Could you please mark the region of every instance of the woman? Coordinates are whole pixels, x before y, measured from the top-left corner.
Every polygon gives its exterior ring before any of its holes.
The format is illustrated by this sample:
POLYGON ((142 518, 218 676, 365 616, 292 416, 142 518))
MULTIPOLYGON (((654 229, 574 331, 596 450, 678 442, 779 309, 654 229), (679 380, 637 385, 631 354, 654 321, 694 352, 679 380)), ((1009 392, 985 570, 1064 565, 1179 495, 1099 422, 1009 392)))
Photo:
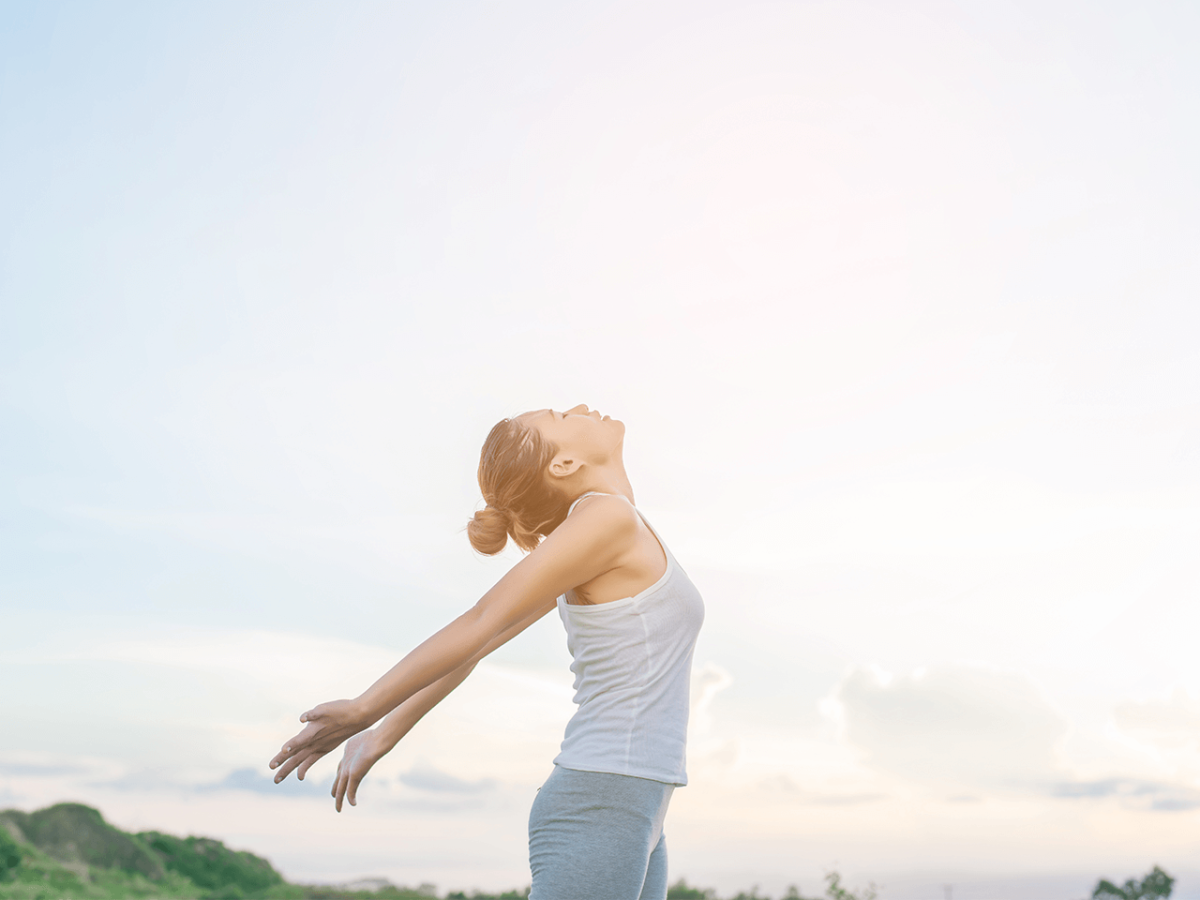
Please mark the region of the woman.
POLYGON ((498 422, 483 445, 478 478, 487 505, 467 524, 470 543, 486 555, 501 551, 510 536, 527 554, 475 606, 416 648, 356 699, 323 703, 299 717, 306 725, 271 762, 277 784, 294 769, 301 779, 315 761, 349 738, 332 790, 339 813, 344 798, 354 805, 360 780, 424 715, 466 678, 480 660, 556 607, 567 630, 578 709, 570 721, 554 769, 533 803, 529 826, 532 900, 650 900, 667 896, 667 864, 663 823, 673 789, 686 783, 684 762, 691 660, 704 609, 698 592, 633 504, 633 493, 622 459, 624 424, 581 405, 565 412, 541 410, 498 422))

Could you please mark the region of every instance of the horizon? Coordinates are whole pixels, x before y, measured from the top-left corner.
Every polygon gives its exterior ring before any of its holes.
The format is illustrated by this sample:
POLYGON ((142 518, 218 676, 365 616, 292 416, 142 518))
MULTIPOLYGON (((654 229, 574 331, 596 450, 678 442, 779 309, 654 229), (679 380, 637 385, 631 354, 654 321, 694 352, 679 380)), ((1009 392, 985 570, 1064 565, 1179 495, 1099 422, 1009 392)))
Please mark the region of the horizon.
MULTIPOLYGON (((347 881, 333 882, 304 882, 299 886, 320 887, 330 887, 350 891, 376 893, 389 887, 418 892, 424 895, 452 897, 464 895, 466 889, 452 886, 443 892, 438 890, 438 886, 430 882, 421 882, 414 885, 396 884, 385 877, 375 876, 361 876, 347 881)), ((878 891, 886 887, 872 882, 865 885, 847 885, 835 868, 824 873, 823 881, 826 886, 824 896, 834 900, 868 900, 878 891)), ((683 887, 691 890, 704 892, 715 900, 720 900, 719 893, 702 885, 688 882, 685 875, 671 880, 671 886, 673 890, 683 887)), ((759 894, 757 883, 748 887, 749 895, 745 889, 738 892, 738 897, 752 897, 756 900, 771 900, 768 896, 759 894)), ((90 811, 99 813, 104 824, 109 827, 115 827, 103 817, 103 811, 84 805, 65 802, 53 806, 80 806, 90 811)), ((942 884, 943 900, 952 900, 954 884, 942 884)), ((968 891, 968 895, 977 900, 995 900, 1006 895, 1000 894, 992 898, 968 891)), ((795 883, 788 885, 786 897, 782 894, 780 900, 785 900, 799 890, 795 883)), ((125 833, 135 837, 143 837, 147 834, 158 834, 157 830, 152 829, 147 831, 125 833)), ((229 851, 254 853, 252 848, 239 848, 225 847, 229 851)), ((511 894, 527 891, 529 886, 511 888, 511 894)), ((206 835, 188 835, 189 838, 212 839, 206 835)), ((817 900, 817 895, 810 892, 807 900, 817 900)), ((270 865, 270 860, 255 854, 256 858, 264 860, 270 865)), ((1120 884, 1127 879, 1116 878, 1115 883, 1120 884)), ((215 892, 210 890, 204 895, 210 898, 215 892)), ((481 893, 477 888, 472 890, 477 897, 481 893)), ((56 839, 61 842, 63 835, 59 832, 56 839)), ((13 811, 0 809, 0 814, 13 811)), ((0 877, 5 873, 0 865, 0 877)), ((1102 880, 1097 878, 1097 889, 1102 880)), ((22 840, 29 840, 28 836, 22 836, 22 840)), ((36 811, 44 812, 51 807, 36 811)), ((99 865, 93 861, 88 865, 99 865)))

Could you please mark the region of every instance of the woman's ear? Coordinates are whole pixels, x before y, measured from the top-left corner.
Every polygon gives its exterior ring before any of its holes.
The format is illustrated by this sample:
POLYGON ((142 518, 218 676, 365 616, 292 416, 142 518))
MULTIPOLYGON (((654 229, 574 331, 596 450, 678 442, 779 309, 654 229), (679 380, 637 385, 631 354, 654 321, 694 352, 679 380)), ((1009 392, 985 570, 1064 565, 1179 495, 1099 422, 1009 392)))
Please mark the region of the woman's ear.
POLYGON ((582 466, 582 461, 562 456, 556 456, 549 465, 548 469, 551 476, 555 478, 565 478, 575 473, 582 466))

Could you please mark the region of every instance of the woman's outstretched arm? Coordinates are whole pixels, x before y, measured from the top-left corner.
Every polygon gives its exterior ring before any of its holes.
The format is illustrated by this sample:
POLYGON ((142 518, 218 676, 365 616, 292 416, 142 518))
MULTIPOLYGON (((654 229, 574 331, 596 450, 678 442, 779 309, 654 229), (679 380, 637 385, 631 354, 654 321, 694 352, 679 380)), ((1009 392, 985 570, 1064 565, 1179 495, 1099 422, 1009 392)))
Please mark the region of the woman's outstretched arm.
POLYGON ((418 646, 356 699, 325 702, 300 716, 306 727, 292 738, 271 761, 271 768, 280 768, 275 780, 279 782, 300 765, 313 762, 355 734, 367 728, 414 695, 487 653, 489 645, 519 623, 533 620, 536 613, 548 611, 560 594, 616 566, 635 538, 638 513, 621 497, 598 497, 570 517, 488 591, 474 607, 418 646))
MULTIPOLYGON (((347 741, 344 757, 339 763, 331 793, 335 800, 336 811, 341 812, 344 799, 355 806, 357 788, 372 766, 395 747, 421 719, 469 676, 481 659, 519 634, 554 608, 556 604, 550 604, 527 619, 511 627, 491 642, 472 660, 412 696, 384 718, 376 728, 362 732, 347 741)), ((302 778, 308 767, 308 763, 300 765, 297 776, 302 778)))

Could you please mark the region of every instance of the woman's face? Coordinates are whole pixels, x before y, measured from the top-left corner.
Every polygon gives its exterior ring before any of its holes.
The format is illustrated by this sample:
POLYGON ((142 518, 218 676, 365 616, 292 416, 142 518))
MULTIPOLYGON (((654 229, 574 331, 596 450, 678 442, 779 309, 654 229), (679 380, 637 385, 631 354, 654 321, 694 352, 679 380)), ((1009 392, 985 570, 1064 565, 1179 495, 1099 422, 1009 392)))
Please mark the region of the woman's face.
POLYGON ((559 448, 558 456, 578 459, 593 464, 606 462, 619 450, 623 442, 625 427, 621 421, 600 414, 582 404, 565 411, 547 409, 525 413, 518 418, 541 433, 543 437, 559 448))

